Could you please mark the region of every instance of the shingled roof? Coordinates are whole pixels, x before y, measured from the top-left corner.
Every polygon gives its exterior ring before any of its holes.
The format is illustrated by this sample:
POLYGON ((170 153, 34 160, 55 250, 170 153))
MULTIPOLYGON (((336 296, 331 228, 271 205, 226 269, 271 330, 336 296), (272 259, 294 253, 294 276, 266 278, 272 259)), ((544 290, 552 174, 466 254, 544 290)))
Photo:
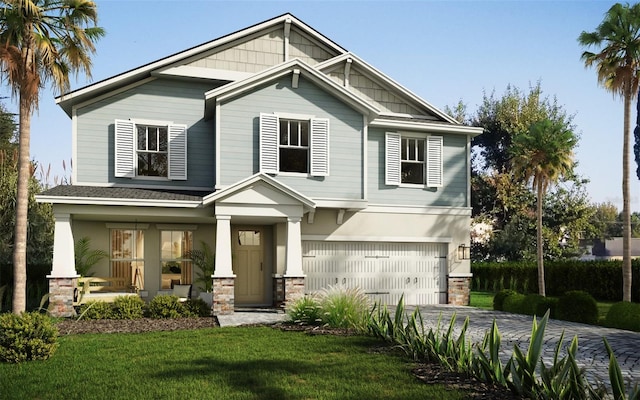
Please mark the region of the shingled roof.
POLYGON ((151 189, 145 189, 122 187, 100 187, 90 186, 60 185, 45 191, 40 194, 40 196, 81 198, 124 199, 174 201, 202 201, 203 197, 212 192, 175 190, 151 189))

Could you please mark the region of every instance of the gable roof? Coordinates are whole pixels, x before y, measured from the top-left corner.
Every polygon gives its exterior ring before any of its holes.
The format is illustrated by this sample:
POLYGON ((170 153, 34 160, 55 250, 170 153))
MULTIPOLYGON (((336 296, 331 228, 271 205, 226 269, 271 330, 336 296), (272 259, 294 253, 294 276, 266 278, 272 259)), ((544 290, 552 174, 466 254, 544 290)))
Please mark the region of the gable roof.
MULTIPOLYGON (((70 117, 73 105, 108 92, 134 83, 149 77, 163 69, 169 69, 177 64, 183 63, 192 58, 233 42, 261 32, 270 30, 279 25, 291 24, 315 40, 330 51, 337 55, 348 51, 289 13, 279 16, 224 36, 144 65, 56 97, 56 102, 70 117)), ((213 75, 208 79, 216 79, 213 75)), ((228 80, 223 75, 222 80, 228 80)))
POLYGON ((278 192, 302 204, 306 210, 312 210, 316 208, 316 203, 311 199, 292 188, 263 173, 257 173, 247 178, 218 191, 206 196, 202 200, 202 205, 206 206, 235 194, 251 188, 253 186, 260 183, 264 184, 278 192))
POLYGON ((242 94, 253 89, 257 86, 289 74, 298 74, 329 91, 334 95, 354 108, 363 114, 370 116, 371 119, 379 114, 380 110, 356 95, 299 59, 294 59, 289 61, 265 70, 246 79, 228 84, 205 93, 205 117, 211 117, 215 110, 215 102, 225 100, 242 94))

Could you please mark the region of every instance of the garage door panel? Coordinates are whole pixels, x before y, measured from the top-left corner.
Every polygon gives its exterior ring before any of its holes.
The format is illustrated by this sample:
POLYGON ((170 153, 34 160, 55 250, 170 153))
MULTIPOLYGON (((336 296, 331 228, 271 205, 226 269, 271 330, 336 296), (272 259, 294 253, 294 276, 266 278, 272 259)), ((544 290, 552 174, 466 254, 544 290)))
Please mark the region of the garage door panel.
POLYGON ((347 287, 359 287, 375 301, 380 301, 387 304, 396 304, 404 294, 407 304, 434 304, 446 302, 446 297, 441 294, 446 291, 447 280, 446 244, 432 243, 391 243, 369 242, 334 242, 304 241, 303 246, 303 269, 306 275, 306 291, 311 292, 317 291, 330 285, 343 285, 347 287))

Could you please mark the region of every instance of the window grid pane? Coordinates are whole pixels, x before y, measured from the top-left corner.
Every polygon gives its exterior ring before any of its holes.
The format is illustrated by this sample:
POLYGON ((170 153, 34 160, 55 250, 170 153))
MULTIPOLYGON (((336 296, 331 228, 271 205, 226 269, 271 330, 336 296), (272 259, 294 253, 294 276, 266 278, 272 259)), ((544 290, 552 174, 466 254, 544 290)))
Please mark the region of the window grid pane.
POLYGON ((192 261, 183 257, 187 252, 192 250, 193 240, 192 232, 188 231, 161 231, 161 266, 162 270, 161 277, 161 289, 166 290, 172 289, 175 284, 192 284, 192 261))
POLYGON ((401 182, 409 184, 425 184, 425 140, 420 138, 401 138, 401 182))

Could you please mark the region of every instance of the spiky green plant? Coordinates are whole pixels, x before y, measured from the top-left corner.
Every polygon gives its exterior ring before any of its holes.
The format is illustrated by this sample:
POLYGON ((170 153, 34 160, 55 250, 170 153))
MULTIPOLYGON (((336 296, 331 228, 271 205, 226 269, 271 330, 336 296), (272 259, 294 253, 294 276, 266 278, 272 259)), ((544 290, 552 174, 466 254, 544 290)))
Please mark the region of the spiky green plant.
POLYGON ((304 296, 287 305, 286 312, 291 322, 298 324, 303 324, 316 325, 322 323, 322 314, 319 302, 315 296, 308 295, 310 296, 304 296))
POLYGON ((215 254, 209 245, 205 242, 201 240, 201 249, 195 249, 185 252, 183 257, 191 260, 199 270, 196 273, 195 283, 199 284, 200 288, 207 292, 212 292, 212 280, 211 276, 213 275, 215 268, 215 254))
POLYGON ((319 301, 322 314, 321 317, 322 323, 333 328, 342 328, 353 329, 364 332, 366 328, 367 317, 369 312, 369 297, 359 288, 352 288, 340 286, 330 286, 319 293, 319 301))
POLYGON ((78 274, 83 277, 94 275, 90 271, 93 266, 103 259, 109 257, 109 255, 106 251, 98 249, 91 249, 91 239, 88 237, 82 237, 76 242, 74 247, 75 259, 75 267, 78 274))

